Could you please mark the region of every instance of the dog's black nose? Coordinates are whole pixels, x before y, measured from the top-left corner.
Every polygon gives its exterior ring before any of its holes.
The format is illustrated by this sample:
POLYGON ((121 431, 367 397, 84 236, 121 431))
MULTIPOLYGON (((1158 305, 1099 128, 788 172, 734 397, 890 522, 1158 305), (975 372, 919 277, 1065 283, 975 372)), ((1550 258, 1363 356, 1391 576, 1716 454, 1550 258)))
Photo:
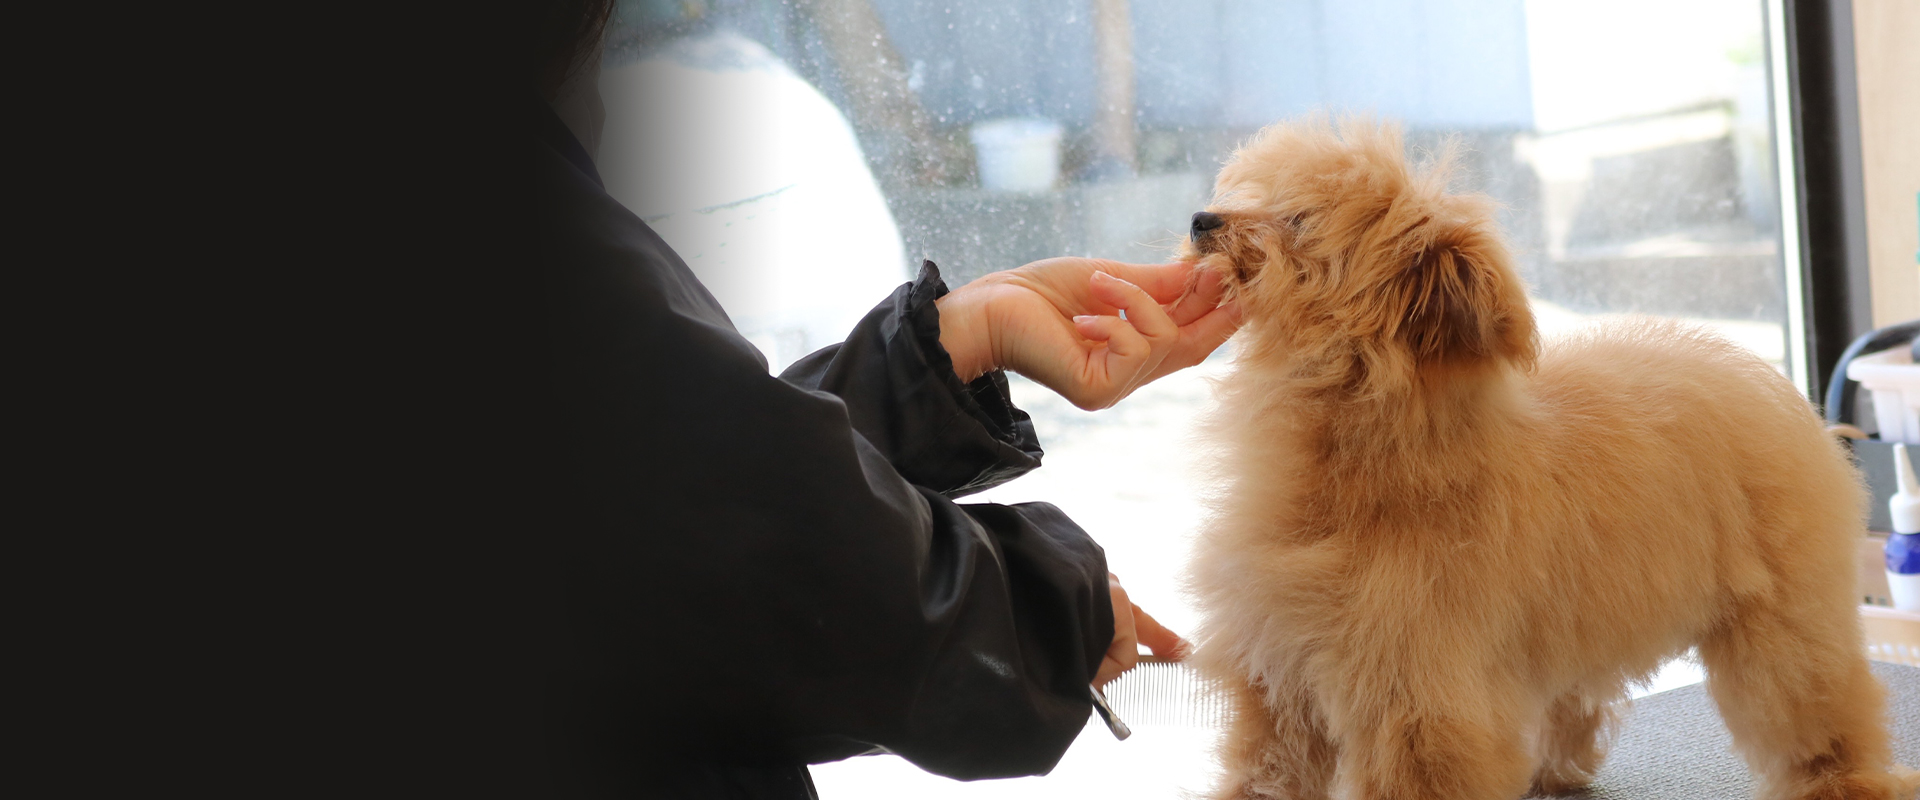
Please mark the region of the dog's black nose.
POLYGON ((1210 212, 1203 211, 1193 214, 1191 228, 1192 235, 1197 238, 1215 229, 1222 227, 1225 223, 1225 219, 1220 215, 1210 212))

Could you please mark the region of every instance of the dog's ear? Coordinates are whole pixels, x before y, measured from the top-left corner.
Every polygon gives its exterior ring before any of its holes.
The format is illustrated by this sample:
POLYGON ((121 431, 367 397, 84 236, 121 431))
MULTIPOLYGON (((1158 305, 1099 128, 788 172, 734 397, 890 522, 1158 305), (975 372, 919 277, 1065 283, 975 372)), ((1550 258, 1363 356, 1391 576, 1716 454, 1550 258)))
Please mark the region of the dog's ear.
POLYGON ((1440 237, 1414 258, 1403 276, 1405 311, 1397 333, 1419 363, 1471 361, 1491 356, 1530 361, 1533 354, 1531 316, 1525 305, 1525 297, 1510 269, 1504 266, 1504 250, 1477 232, 1465 232, 1461 235, 1440 237))

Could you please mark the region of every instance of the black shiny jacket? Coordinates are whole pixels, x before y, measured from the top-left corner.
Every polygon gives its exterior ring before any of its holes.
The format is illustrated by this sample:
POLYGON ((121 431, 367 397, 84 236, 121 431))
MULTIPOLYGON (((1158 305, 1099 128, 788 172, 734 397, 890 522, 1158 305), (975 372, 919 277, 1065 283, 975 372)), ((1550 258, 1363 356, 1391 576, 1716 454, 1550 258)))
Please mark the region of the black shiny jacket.
POLYGON ((539 120, 535 193, 561 447, 553 468, 567 512, 546 532, 563 552, 562 614, 549 664, 547 736, 556 792, 564 796, 812 798, 805 765, 886 750, 937 774, 966 779, 1041 774, 1052 768, 1089 718, 1088 688, 1113 630, 1103 551, 1081 529, 1050 504, 957 504, 955 498, 1007 481, 1039 466, 1041 453, 1028 417, 1011 404, 1003 374, 962 384, 938 341, 936 299, 947 291, 932 263, 867 315, 843 343, 811 354, 777 378, 681 260, 648 227, 605 193, 579 145, 550 113, 539 120))

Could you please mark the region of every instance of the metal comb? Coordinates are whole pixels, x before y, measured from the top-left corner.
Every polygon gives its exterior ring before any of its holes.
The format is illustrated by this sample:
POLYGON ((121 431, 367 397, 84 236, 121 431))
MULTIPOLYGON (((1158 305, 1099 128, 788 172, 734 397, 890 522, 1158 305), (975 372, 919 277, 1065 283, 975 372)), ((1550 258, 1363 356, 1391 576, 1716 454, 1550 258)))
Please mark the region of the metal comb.
POLYGON ((1178 727, 1220 727, 1225 724, 1226 706, 1224 701, 1198 674, 1185 664, 1163 657, 1143 655, 1135 668, 1123 674, 1107 685, 1106 692, 1090 687, 1096 711, 1118 740, 1126 740, 1133 730, 1122 718, 1131 719, 1135 725, 1178 727))

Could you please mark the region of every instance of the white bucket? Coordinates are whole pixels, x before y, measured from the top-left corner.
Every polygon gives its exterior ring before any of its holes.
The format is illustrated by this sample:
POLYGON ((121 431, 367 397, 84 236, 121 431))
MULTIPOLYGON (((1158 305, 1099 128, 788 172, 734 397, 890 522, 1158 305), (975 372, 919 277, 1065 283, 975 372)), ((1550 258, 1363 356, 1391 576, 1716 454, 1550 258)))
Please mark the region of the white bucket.
POLYGON ((988 190, 1022 192, 1043 191, 1052 188, 1059 178, 1059 158, 1062 127, 1054 121, 1036 118, 1009 118, 978 122, 971 127, 970 136, 975 148, 981 185, 988 190))
POLYGON ((1873 405, 1881 441, 1902 442, 1912 445, 1920 444, 1920 365, 1914 364, 1907 344, 1897 348, 1857 357, 1849 363, 1846 376, 1872 392, 1873 405))

